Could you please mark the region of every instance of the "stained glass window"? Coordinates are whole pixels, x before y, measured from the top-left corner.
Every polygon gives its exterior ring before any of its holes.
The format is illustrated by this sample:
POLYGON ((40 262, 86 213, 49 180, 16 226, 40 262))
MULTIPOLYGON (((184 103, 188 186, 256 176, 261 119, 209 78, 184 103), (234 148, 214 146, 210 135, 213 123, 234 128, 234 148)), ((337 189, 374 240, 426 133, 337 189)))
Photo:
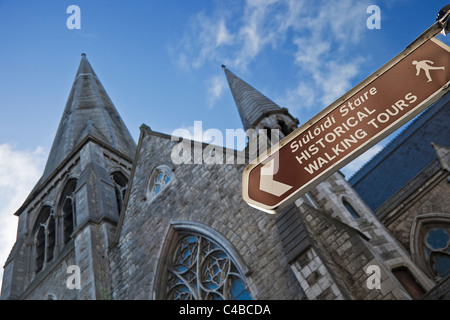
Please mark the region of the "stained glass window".
POLYGON ((149 186, 149 194, 151 199, 155 197, 157 195, 171 182, 173 175, 172 170, 168 167, 163 165, 158 167, 154 170, 154 171, 150 179, 149 186))
POLYGON ((215 242, 200 235, 185 235, 179 239, 170 259, 167 270, 167 281, 165 298, 171 300, 249 300, 251 298, 243 278, 235 264, 225 250, 215 242))
POLYGON ((424 243, 425 257, 431 269, 435 275, 441 277, 439 278, 444 278, 450 274, 450 235, 449 228, 439 227, 435 227, 427 231, 424 237, 424 243))

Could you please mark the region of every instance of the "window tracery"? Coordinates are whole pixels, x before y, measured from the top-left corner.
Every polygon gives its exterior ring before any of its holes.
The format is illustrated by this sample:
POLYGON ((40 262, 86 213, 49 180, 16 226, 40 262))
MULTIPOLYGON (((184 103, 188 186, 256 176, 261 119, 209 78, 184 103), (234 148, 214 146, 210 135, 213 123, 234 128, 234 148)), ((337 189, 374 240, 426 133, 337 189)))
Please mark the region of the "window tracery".
POLYGON ((61 214, 63 218, 63 224, 62 237, 64 245, 65 245, 70 241, 74 228, 75 211, 76 211, 75 205, 74 192, 76 187, 77 181, 76 179, 69 179, 61 195, 60 201, 61 205, 61 214))
POLYGON ((171 300, 244 300, 251 299, 243 278, 237 267, 231 258, 223 248, 212 240, 198 234, 185 234, 178 241, 170 257, 167 269, 167 278, 165 298, 171 300))
POLYGON ((128 180, 126 176, 121 172, 120 171, 116 171, 111 174, 111 178, 113 181, 115 188, 116 198, 119 216, 120 216, 123 204, 124 204, 125 196, 128 185, 128 180))
POLYGON ((435 276, 442 278, 442 279, 450 275, 450 227, 437 226, 430 229, 424 234, 423 243, 424 255, 429 267, 435 276))
POLYGON ((53 215, 53 211, 51 207, 45 204, 40 211, 37 219, 35 223, 34 231, 35 237, 35 272, 37 273, 43 269, 44 265, 52 261, 54 255, 55 245, 55 223, 53 215))
POLYGON ((170 184, 173 179, 173 172, 168 166, 162 165, 154 169, 149 182, 148 192, 149 194, 149 198, 152 199, 158 195, 162 190, 170 184))
POLYGON ((446 213, 427 213, 419 215, 415 218, 411 227, 410 238, 410 249, 414 260, 428 275, 438 282, 450 275, 450 214, 446 213))

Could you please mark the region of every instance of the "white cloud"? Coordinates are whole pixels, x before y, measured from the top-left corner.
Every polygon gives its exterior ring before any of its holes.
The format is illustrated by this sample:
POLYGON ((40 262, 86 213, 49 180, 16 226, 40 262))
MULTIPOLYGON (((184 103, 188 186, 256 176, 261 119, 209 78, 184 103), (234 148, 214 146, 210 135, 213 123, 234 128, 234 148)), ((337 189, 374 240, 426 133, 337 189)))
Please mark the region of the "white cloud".
POLYGON ((294 42, 297 46, 297 51, 295 55, 295 63, 299 66, 309 70, 313 70, 319 68, 324 64, 325 60, 322 58, 325 53, 329 52, 332 43, 316 39, 312 39, 309 37, 304 37, 302 38, 295 38, 294 42))
POLYGON ((353 63, 341 64, 333 61, 327 64, 323 72, 318 72, 314 77, 315 80, 320 92, 323 93, 320 101, 323 106, 329 105, 352 87, 351 79, 353 79, 358 73, 361 59, 356 59, 353 63))
POLYGON ((1 266, 0 273, 0 287, 2 282, 3 270, 3 266, 15 241, 18 219, 14 214, 24 201, 40 177, 42 173, 45 163, 45 156, 42 148, 38 147, 34 151, 24 150, 18 150, 9 144, 1 144, 0 147, 0 240, 0 262, 1 266))
POLYGON ((291 110, 297 110, 301 108, 308 109, 312 108, 315 104, 315 98, 316 94, 312 86, 308 82, 304 81, 300 81, 296 88, 288 90, 283 98, 279 99, 281 100, 283 106, 289 106, 291 110))
POLYGON ((235 35, 229 32, 226 23, 225 18, 222 13, 211 16, 207 16, 204 12, 201 12, 192 17, 181 44, 182 49, 176 51, 178 52, 177 61, 182 68, 199 68, 207 61, 217 56, 221 47, 232 45, 234 42, 235 35))
POLYGON ((211 109, 212 108, 217 100, 221 97, 227 88, 227 84, 226 80, 224 76, 220 75, 221 76, 215 76, 209 81, 209 85, 207 90, 208 100, 208 105, 211 109))
POLYGON ((216 42, 216 47, 218 47, 222 45, 227 45, 232 43, 234 37, 229 32, 227 28, 223 19, 221 19, 215 31, 216 35, 215 34, 216 42))
MULTIPOLYGON (((241 73, 266 49, 286 45, 287 50, 293 50, 291 65, 298 70, 299 82, 286 89, 276 100, 298 112, 301 108, 324 107, 351 88, 353 79, 359 72, 364 61, 354 50, 366 29, 367 6, 371 4, 369 0, 344 0, 331 2, 327 0, 310 1, 306 0, 247 0, 244 6, 235 5, 231 2, 222 2, 209 12, 203 11, 193 16, 178 50, 176 59, 182 68, 199 68, 210 62, 220 65, 224 64, 234 69, 239 69, 241 73)), ((221 96, 223 85, 213 78, 208 90, 208 102, 210 107, 221 96)))
POLYGON ((288 29, 287 20, 290 23, 294 20, 292 16, 286 20, 285 17, 293 14, 287 9, 292 8, 294 13, 298 11, 292 1, 278 0, 247 0, 244 9, 238 10, 227 9, 223 7, 218 8, 208 15, 203 11, 192 17, 185 34, 176 60, 182 62, 181 66, 186 67, 185 62, 190 60, 190 67, 198 68, 210 61, 220 64, 225 64, 244 69, 267 45, 275 46, 279 39, 284 37, 283 33, 288 29), (279 12, 281 5, 284 12, 279 12))
POLYGON ((365 29, 367 1, 345 0, 339 2, 319 1, 304 3, 297 17, 301 24, 301 28, 297 24, 292 26, 296 31, 293 42, 297 48, 294 58, 294 63, 299 69, 300 85, 287 90, 284 98, 280 100, 286 105, 295 110, 325 107, 346 92, 352 87, 352 81, 359 73, 365 58, 357 55, 354 50, 361 38, 365 29), (308 86, 308 90, 304 89, 308 86))
POLYGON ((278 36, 277 25, 270 23, 272 20, 270 16, 274 14, 274 10, 278 7, 274 5, 281 2, 277 0, 247 0, 244 14, 242 19, 243 23, 238 31, 242 49, 237 52, 234 59, 230 64, 236 67, 245 68, 260 52, 266 45, 271 44, 274 46, 278 36))

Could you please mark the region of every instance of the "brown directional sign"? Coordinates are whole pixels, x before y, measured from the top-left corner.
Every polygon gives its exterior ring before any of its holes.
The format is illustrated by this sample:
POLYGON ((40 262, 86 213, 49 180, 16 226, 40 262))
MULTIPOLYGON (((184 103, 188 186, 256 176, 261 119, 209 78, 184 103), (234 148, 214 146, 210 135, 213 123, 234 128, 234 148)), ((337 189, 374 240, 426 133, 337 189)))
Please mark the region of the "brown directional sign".
POLYGON ((243 198, 249 205, 270 213, 274 213, 300 196, 351 161, 418 114, 447 92, 450 79, 450 48, 439 40, 433 38, 417 40, 398 56, 309 121, 297 129, 254 162, 248 165, 243 174, 243 198))

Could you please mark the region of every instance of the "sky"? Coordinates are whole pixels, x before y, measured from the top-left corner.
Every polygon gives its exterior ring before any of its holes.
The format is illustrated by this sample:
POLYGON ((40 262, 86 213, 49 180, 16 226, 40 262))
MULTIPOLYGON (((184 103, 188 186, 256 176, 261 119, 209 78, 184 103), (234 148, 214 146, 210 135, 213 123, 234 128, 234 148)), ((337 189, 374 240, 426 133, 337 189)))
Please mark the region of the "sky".
MULTIPOLYGON (((226 65, 231 71, 282 107, 287 107, 292 115, 304 123, 382 66, 399 53, 434 22, 438 11, 447 3, 436 0, 265 0, 127 0, 49 0, 43 1, 21 0, 0 0, 0 265, 5 262, 15 240, 18 219, 14 215, 42 174, 60 120, 81 58, 81 53, 86 53, 88 59, 136 142, 139 136, 139 127, 144 123, 154 131, 170 134, 181 127, 193 131, 194 121, 202 121, 202 130, 217 129, 225 134, 225 130, 243 128, 221 65, 226 65), (367 10, 373 4, 380 8, 380 29, 369 29, 366 22, 373 14, 367 10), (80 8, 80 29, 69 29, 66 21, 72 22, 73 12, 66 9, 73 4, 80 8)), ((380 151, 398 132, 385 139, 341 170, 348 177, 380 151)), ((448 44, 450 37, 438 37, 448 44)))

